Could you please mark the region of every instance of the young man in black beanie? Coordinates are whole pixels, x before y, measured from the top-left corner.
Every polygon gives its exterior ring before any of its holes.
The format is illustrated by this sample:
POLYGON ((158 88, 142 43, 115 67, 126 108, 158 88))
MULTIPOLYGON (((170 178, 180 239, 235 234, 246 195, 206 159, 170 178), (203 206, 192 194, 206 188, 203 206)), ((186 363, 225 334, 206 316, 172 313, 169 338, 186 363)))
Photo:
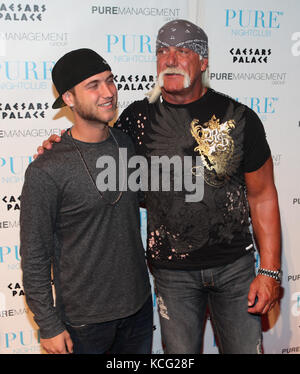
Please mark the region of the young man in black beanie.
MULTIPOLYGON (((71 107, 74 117, 74 126, 64 134, 60 143, 55 145, 53 152, 47 152, 30 164, 26 172, 21 198, 21 259, 26 300, 40 329, 41 343, 47 353, 146 353, 151 353, 152 333, 152 302, 150 285, 140 233, 138 195, 121 187, 113 191, 100 191, 97 179, 100 169, 98 160, 102 157, 114 159, 122 174, 129 173, 124 153, 120 154, 120 149, 127 149, 127 158, 134 154, 134 148, 129 137, 118 130, 109 128, 108 123, 115 117, 117 102, 117 92, 110 67, 102 57, 90 49, 79 49, 66 54, 56 64, 52 72, 53 81, 59 95, 52 108, 59 108, 65 105, 71 107), (53 274, 55 293, 54 301, 51 283, 53 274)), ((120 181, 117 175, 117 186, 120 181)))

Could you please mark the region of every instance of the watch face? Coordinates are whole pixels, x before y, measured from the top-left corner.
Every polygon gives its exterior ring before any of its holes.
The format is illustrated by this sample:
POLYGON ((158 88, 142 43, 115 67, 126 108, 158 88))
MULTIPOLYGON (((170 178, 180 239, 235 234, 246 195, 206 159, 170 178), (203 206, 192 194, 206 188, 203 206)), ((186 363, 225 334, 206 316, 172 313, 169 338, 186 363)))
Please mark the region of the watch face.
POLYGON ((277 281, 281 282, 282 280, 282 272, 283 271, 279 270, 275 272, 275 277, 276 281, 277 281))

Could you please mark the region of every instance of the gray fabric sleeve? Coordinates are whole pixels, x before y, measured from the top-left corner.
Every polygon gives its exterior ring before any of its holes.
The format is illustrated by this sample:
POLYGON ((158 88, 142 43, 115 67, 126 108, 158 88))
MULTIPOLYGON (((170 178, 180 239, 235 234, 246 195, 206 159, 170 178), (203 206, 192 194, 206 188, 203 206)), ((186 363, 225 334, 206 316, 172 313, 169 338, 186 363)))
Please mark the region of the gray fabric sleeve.
POLYGON ((49 175, 31 164, 26 171, 21 197, 20 226, 20 245, 21 265, 23 273, 23 284, 28 305, 34 314, 34 318, 39 327, 42 338, 51 338, 61 333, 65 328, 55 308, 52 291, 51 278, 51 268, 54 249, 54 231, 58 202, 58 191, 56 185, 49 175))

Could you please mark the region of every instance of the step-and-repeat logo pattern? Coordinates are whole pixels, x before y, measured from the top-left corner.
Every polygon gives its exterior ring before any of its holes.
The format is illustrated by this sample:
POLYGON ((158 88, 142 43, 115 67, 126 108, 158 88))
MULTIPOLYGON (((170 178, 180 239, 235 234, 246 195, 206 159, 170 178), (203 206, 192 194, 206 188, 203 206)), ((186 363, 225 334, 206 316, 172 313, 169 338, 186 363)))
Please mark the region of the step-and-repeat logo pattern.
MULTIPOLYGON (((26 169, 33 160, 34 153, 43 140, 72 125, 70 116, 66 108, 56 111, 50 108, 57 95, 51 81, 51 72, 57 59, 70 50, 83 47, 89 47, 99 52, 111 64, 114 74, 114 80, 119 93, 118 114, 134 100, 143 99, 156 80, 155 40, 158 29, 169 20, 180 18, 192 20, 204 28, 209 37, 209 75, 211 87, 230 96, 254 110, 263 122, 272 151, 275 178, 280 202, 282 225, 282 245, 283 289, 281 301, 263 320, 264 352, 269 353, 287 354, 300 353, 300 264, 298 228, 300 211, 299 177, 296 166, 299 162, 298 142, 300 129, 299 94, 300 30, 298 17, 300 6, 299 0, 290 0, 286 3, 279 0, 247 0, 242 3, 238 0, 191 0, 187 2, 180 0, 143 0, 81 1, 74 7, 72 0, 46 2, 41 0, 20 2, 1 0, 0 5, 0 231, 0 353, 41 353, 39 331, 25 300, 20 263, 19 223, 20 197, 26 169)), ((163 353, 156 297, 153 291, 154 323, 154 336, 153 353, 163 353)), ((203 353, 218 353, 217 345, 208 316, 204 340, 203 353)), ((147 212, 141 209, 141 233, 145 245, 147 212)), ((256 253, 256 263, 258 267, 260 256, 256 253)))

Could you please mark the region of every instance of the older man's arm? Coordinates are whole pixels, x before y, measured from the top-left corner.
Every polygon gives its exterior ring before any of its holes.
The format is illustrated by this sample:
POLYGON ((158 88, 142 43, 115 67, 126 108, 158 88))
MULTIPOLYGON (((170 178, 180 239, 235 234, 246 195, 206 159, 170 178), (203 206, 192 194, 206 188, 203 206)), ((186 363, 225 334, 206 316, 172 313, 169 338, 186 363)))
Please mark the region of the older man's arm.
MULTIPOLYGON (((261 168, 253 172, 245 173, 245 178, 252 222, 255 238, 259 248, 260 256, 260 267, 269 270, 278 270, 281 266, 281 236, 280 217, 277 193, 274 182, 272 158, 270 156, 261 168)), ((248 299, 249 312, 265 314, 272 308, 279 297, 280 285, 275 279, 264 275, 257 275, 250 287, 248 299), (251 307, 255 302, 257 296, 257 302, 255 306, 251 307)))

